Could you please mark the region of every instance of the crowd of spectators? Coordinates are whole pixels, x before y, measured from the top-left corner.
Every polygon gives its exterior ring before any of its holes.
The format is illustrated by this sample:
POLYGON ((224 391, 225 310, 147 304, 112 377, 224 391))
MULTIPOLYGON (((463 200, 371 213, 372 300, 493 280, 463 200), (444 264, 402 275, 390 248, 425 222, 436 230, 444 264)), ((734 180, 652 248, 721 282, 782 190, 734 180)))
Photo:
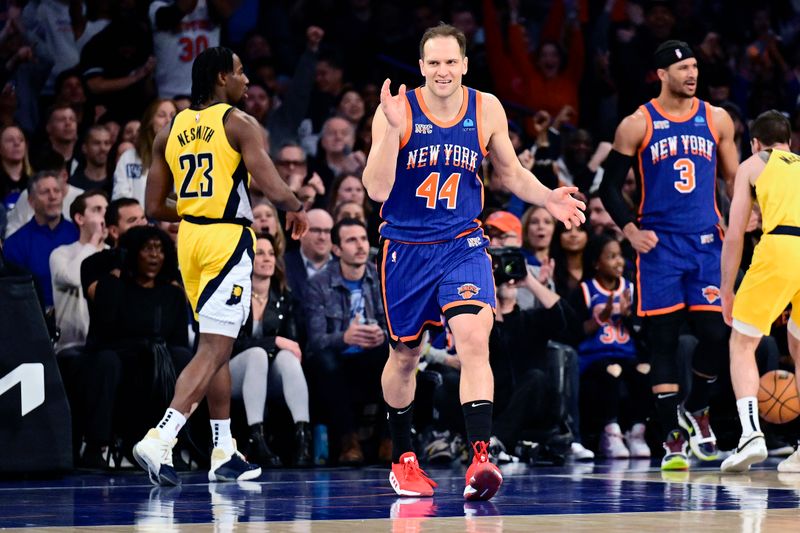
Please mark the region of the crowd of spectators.
MULTIPOLYGON (((734 119, 741 158, 748 156, 747 122, 768 108, 783 110, 800 133, 800 7, 787 0, 754 3, 705 0, 480 0, 393 2, 386 0, 282 0, 6 0, 0 18, 0 230, 6 259, 30 271, 60 332, 55 348, 71 404, 78 462, 89 467, 107 466, 125 450, 169 400, 175 377, 191 356, 194 333, 175 258, 176 225, 147 220, 142 209, 153 139, 189 101, 192 60, 204 49, 221 44, 233 48, 241 59, 250 82, 242 108, 263 124, 264 142, 280 174, 309 210, 310 231, 297 243, 283 234, 281 215, 257 189, 251 190, 257 240, 251 317, 242 330, 231 365, 234 398, 241 401, 239 439, 248 454, 263 465, 309 465, 326 457, 312 442, 312 426, 328 428, 331 464, 357 464, 391 457, 381 415, 380 375, 388 353, 388 334, 374 260, 379 246, 380 206, 368 199, 360 177, 371 145, 371 125, 382 81, 419 85, 418 42, 425 28, 446 20, 468 36, 466 85, 498 95, 508 112, 510 135, 521 162, 549 186, 576 185, 588 205, 587 225, 567 231, 544 209, 526 205, 494 180, 490 155, 480 173, 485 186, 485 229, 494 246, 521 247, 528 262, 528 277, 517 284, 501 283, 490 349, 496 392, 494 455, 526 454, 525 443, 563 438, 567 454, 586 461, 596 452, 609 457, 650 456, 644 432, 650 408, 647 346, 641 342, 632 302, 635 255, 596 194, 618 120, 658 93, 659 84, 650 58, 660 42, 677 37, 693 46, 700 67, 698 96, 726 109, 734 119), (554 363, 564 369, 562 383, 554 383, 548 373, 554 363), (592 339, 612 340, 616 350, 604 351, 592 339)), ((444 333, 426 341, 419 379, 423 405, 415 421, 421 459, 450 461, 463 455, 458 399, 458 350, 444 333)), ((768 336, 762 371, 777 364, 787 349, 768 336)), ((637 184, 632 172, 623 192, 632 210, 638 201, 637 184)), ((761 222, 756 212, 748 229, 751 245, 758 241, 761 222)), ((721 179, 717 197, 724 217, 729 200, 721 179)), ((187 437, 178 452, 203 449, 187 437)))

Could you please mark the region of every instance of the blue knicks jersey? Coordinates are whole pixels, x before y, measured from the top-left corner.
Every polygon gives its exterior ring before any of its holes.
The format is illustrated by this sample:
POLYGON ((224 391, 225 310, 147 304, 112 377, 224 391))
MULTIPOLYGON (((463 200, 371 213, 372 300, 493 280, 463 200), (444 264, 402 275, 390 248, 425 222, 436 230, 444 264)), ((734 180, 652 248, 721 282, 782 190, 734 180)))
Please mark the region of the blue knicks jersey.
POLYGON ((676 117, 665 113, 655 99, 640 107, 647 117, 647 132, 638 153, 638 165, 636 169, 641 186, 641 200, 639 210, 640 225, 644 229, 659 230, 677 233, 697 233, 705 231, 719 223, 720 215, 716 205, 715 191, 718 137, 713 127, 710 104, 694 97, 691 110, 685 117, 676 117))
POLYGON ((447 123, 436 120, 426 107, 420 88, 407 93, 407 122, 405 135, 401 141, 393 189, 380 211, 384 222, 380 229, 381 236, 392 240, 414 243, 434 242, 453 239, 471 232, 480 226, 479 217, 483 207, 483 185, 478 173, 486 152, 481 129, 481 93, 463 86, 464 96, 462 106, 456 117, 447 123))
MULTIPOLYGON (((621 277, 618 289, 613 293, 614 305, 610 319, 602 324, 600 328, 592 335, 584 339, 578 346, 578 351, 581 359, 580 364, 582 368, 597 359, 608 358, 628 358, 635 357, 636 351, 634 342, 622 321, 619 302, 623 291, 630 291, 632 297, 632 284, 621 277)), ((611 293, 600 285, 596 280, 581 283, 581 288, 590 317, 601 310, 606 304, 611 293)))

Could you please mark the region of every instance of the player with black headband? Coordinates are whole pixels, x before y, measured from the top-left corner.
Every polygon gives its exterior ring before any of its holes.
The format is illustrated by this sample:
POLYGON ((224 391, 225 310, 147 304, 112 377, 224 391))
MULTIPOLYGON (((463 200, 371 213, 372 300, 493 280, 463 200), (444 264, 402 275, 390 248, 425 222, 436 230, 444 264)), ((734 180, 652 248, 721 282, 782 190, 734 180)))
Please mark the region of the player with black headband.
POLYGON ((698 74, 697 62, 691 49, 685 42, 670 40, 660 45, 653 56, 661 86, 660 94, 623 120, 617 128, 612 151, 605 164, 605 175, 600 190, 604 205, 637 252, 637 314, 643 318, 646 340, 652 355, 651 381, 658 415, 663 430, 665 454, 661 467, 665 470, 688 470, 688 447, 701 460, 712 460, 718 456, 715 436, 711 429, 708 408, 710 390, 726 357, 728 333, 721 314, 720 288, 720 257, 722 245, 721 216, 716 206, 715 185, 718 169, 727 182, 732 183, 738 163, 733 124, 727 112, 695 97, 698 74), (687 320, 692 332, 700 340, 692 361, 691 393, 685 399, 679 388, 680 377, 677 353, 679 332, 687 320), (636 214, 629 212, 620 191, 632 165, 639 184, 640 200, 636 214))

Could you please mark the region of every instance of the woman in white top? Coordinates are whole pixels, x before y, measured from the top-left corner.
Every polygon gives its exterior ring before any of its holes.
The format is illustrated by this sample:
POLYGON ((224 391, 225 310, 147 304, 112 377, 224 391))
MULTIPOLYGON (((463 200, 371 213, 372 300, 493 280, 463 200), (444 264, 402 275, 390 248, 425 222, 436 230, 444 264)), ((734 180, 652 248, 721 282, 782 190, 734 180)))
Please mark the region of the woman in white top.
POLYGON ((143 207, 145 204, 145 195, 146 179, 151 161, 153 142, 156 135, 161 129, 170 124, 176 113, 176 107, 172 100, 166 99, 159 99, 150 104, 144 114, 134 147, 123 152, 118 161, 114 173, 114 181, 112 193, 112 199, 123 198, 135 198, 143 207))

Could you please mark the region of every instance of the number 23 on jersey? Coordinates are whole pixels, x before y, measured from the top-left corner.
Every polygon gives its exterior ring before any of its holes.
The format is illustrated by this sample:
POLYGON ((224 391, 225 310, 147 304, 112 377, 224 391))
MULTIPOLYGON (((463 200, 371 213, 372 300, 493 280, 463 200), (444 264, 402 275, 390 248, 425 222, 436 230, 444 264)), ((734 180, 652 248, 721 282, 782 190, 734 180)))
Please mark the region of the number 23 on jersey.
POLYGON ((431 172, 428 176, 416 189, 416 197, 424 198, 426 208, 434 210, 437 206, 437 199, 442 200, 446 202, 445 207, 450 210, 455 209, 457 204, 458 195, 458 191, 461 175, 460 173, 451 173, 439 188, 440 178, 440 172, 431 172))
POLYGON ((213 167, 213 157, 211 153, 205 152, 196 154, 190 153, 179 156, 180 169, 184 172, 179 193, 179 197, 184 199, 193 198, 205 198, 213 196, 213 179, 212 175, 213 167))

